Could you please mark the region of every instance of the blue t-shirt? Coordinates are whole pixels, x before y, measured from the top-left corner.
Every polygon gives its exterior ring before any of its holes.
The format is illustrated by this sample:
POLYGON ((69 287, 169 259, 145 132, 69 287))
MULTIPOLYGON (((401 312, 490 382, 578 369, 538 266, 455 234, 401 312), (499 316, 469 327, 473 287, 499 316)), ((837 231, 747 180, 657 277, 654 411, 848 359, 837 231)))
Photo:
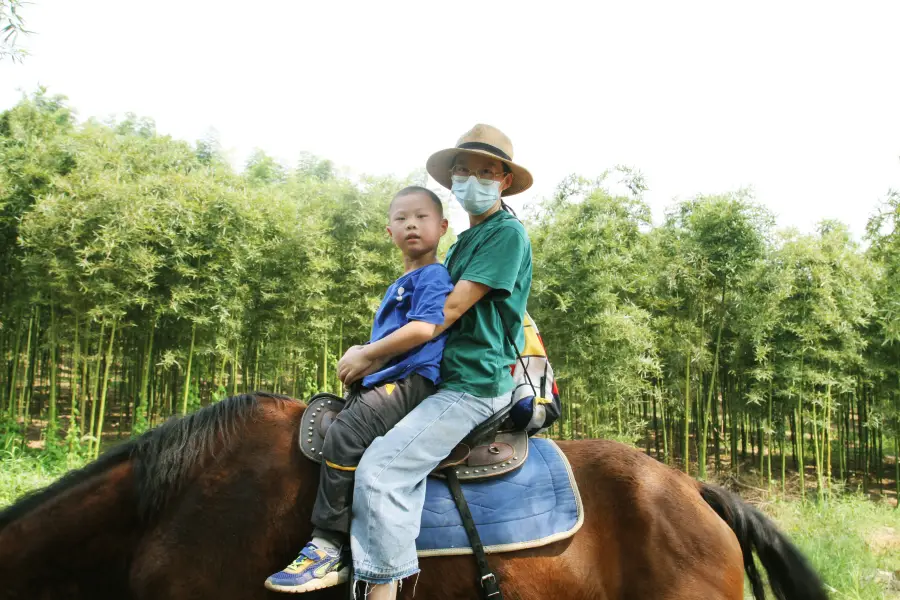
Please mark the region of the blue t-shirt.
MULTIPOLYGON (((404 274, 390 286, 375 316, 370 343, 380 340, 412 321, 420 321, 440 326, 444 321, 443 310, 446 298, 453 288, 448 271, 442 264, 435 263, 404 274)), ((428 342, 394 358, 383 369, 364 378, 362 386, 370 388, 383 383, 396 381, 416 373, 430 380, 437 386, 440 382, 440 364, 446 337, 446 332, 428 342)))

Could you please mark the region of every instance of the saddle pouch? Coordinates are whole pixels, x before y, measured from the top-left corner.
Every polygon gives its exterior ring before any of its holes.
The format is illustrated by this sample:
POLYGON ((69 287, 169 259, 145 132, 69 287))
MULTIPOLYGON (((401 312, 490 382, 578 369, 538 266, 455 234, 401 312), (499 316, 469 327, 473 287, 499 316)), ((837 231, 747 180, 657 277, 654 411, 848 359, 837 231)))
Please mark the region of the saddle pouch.
POLYGON ((323 459, 322 450, 327 430, 333 422, 337 415, 345 406, 345 399, 331 393, 323 392, 315 395, 311 398, 305 411, 299 433, 299 444, 302 454, 312 461, 321 464, 323 459))

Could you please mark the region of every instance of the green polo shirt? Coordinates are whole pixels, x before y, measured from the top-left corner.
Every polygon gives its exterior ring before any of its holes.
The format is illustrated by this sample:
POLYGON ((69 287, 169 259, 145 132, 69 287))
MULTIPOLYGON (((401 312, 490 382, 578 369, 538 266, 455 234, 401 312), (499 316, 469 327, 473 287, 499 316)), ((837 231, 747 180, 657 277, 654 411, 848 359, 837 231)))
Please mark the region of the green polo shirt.
POLYGON ((481 283, 490 287, 491 291, 460 317, 448 333, 441 365, 442 388, 465 392, 478 397, 496 397, 512 390, 513 382, 510 369, 516 360, 516 352, 505 336, 503 322, 508 327, 520 350, 525 345, 522 326, 532 279, 532 257, 530 241, 521 222, 506 211, 500 210, 481 223, 461 233, 449 251, 445 263, 454 284, 462 280, 481 283))

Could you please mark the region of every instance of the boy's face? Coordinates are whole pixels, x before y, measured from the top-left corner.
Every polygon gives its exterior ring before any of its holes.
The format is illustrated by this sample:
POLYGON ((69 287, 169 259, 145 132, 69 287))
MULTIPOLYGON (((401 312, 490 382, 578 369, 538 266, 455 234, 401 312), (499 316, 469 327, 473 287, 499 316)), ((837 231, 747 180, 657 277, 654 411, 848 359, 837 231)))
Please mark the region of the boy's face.
POLYGON ((442 236, 446 233, 448 226, 448 221, 442 217, 437 206, 429 196, 423 193, 414 193, 395 198, 391 205, 387 231, 403 254, 411 258, 418 258, 426 254, 434 253, 442 236))

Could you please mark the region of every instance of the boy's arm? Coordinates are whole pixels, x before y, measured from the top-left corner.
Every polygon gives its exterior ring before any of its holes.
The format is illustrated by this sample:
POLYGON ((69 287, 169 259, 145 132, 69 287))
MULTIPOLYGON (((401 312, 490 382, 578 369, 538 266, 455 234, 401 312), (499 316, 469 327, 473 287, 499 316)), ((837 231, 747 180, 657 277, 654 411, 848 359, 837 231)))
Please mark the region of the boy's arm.
POLYGON ((349 385, 355 381, 379 370, 390 358, 404 353, 431 340, 435 336, 434 331, 439 326, 421 321, 411 321, 379 341, 363 346, 355 346, 348 349, 338 364, 338 377, 345 385, 349 385), (377 355, 368 351, 374 345, 379 345, 380 353, 377 355))
POLYGON ((430 340, 442 333, 450 327, 470 308, 491 290, 489 286, 472 281, 460 280, 446 299, 444 306, 444 321, 440 326, 418 321, 412 321, 391 334, 373 343, 348 349, 340 361, 338 367, 339 377, 344 384, 348 385, 361 378, 376 371, 390 359, 430 340))

